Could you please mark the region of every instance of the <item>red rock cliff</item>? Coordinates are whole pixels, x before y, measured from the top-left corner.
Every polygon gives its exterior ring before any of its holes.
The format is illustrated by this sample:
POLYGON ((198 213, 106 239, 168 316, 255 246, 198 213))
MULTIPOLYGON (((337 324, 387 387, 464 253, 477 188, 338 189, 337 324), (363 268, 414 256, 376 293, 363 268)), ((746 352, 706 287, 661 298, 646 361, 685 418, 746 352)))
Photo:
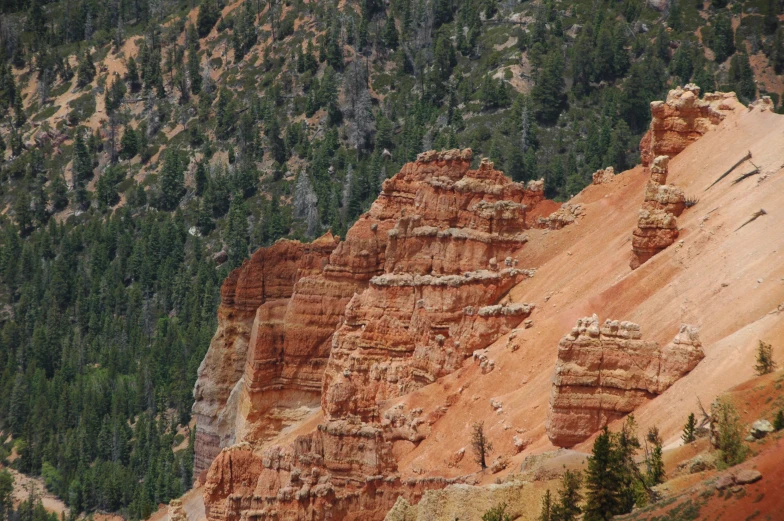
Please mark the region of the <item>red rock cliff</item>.
POLYGON ((471 171, 471 150, 424 153, 383 184, 382 192, 367 214, 362 216, 332 253, 322 272, 297 279, 284 313, 259 306, 249 334, 244 376, 239 379, 237 404, 233 424, 234 448, 220 452, 206 476, 205 503, 209 519, 381 519, 400 494, 415 498, 427 488, 443 487, 449 480, 400 481, 391 445, 396 439, 421 440, 416 418, 382 416, 380 402, 415 390, 458 368, 477 349, 483 348, 527 318, 533 306, 503 302, 507 290, 533 272, 518 267, 515 255, 526 242, 526 210, 543 199, 540 183, 527 188, 506 178, 487 161, 471 171), (325 417, 315 430, 297 437, 294 443, 268 446, 259 432, 269 429, 270 410, 285 405, 289 410, 316 397, 319 381, 321 389, 321 408, 325 417), (322 314, 306 312, 322 302, 322 314), (342 312, 346 317, 336 329, 342 312), (311 333, 308 324, 317 324, 311 333))

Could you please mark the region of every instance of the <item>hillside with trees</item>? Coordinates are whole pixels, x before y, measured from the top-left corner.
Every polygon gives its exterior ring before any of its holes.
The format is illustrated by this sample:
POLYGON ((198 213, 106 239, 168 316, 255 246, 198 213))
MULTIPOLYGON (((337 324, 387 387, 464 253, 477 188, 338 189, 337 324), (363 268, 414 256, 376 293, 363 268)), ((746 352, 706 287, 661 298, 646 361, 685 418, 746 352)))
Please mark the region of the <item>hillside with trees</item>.
POLYGON ((24 473, 43 476, 48 489, 64 500, 74 512, 112 511, 139 520, 192 484, 191 396, 197 368, 215 330, 220 283, 256 249, 283 237, 310 240, 329 230, 341 236, 377 196, 384 181, 424 150, 472 147, 476 160, 485 155, 516 182, 543 178, 547 197, 562 201, 584 189, 598 168, 628 169, 639 161, 638 143, 650 120, 649 104, 675 85, 695 82, 704 92, 733 89, 744 102, 767 94, 780 112, 784 83, 784 4, 778 0, 693 2, 688 0, 620 1, 377 0, 309 2, 301 0, 146 0, 99 2, 92 0, 3 0, 0 4, 0 312, 0 455, 24 473))

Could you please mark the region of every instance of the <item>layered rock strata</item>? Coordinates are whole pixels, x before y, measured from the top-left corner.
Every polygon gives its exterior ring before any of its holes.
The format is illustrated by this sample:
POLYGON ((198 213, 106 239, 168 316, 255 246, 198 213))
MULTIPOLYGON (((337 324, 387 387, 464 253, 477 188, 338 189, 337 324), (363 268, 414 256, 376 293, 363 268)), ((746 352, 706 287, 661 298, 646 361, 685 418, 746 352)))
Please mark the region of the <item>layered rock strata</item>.
POLYGON ((652 118, 649 129, 642 139, 640 145, 641 161, 644 166, 648 166, 657 156, 664 155, 672 158, 723 120, 728 112, 742 107, 734 93, 706 93, 702 99, 699 98, 700 88, 693 84, 687 84, 684 88, 679 87, 669 91, 666 101, 655 101, 651 103, 652 118))
POLYGON ((600 326, 597 315, 578 320, 575 328, 560 341, 552 389, 547 427, 548 436, 554 445, 569 447, 585 440, 609 422, 623 417, 648 400, 663 392, 676 381, 694 368, 704 356, 697 328, 683 324, 673 341, 662 349, 656 342, 643 340, 639 324, 607 320, 600 326))
POLYGON ((254 386, 279 386, 302 388, 312 394, 304 403, 318 404, 321 376, 317 364, 325 365, 328 354, 328 340, 350 294, 331 306, 324 306, 324 299, 309 303, 302 289, 311 287, 319 277, 337 241, 330 233, 309 244, 302 244, 296 241, 282 240, 267 248, 260 249, 240 267, 232 271, 222 285, 217 329, 206 355, 199 368, 194 393, 193 413, 196 420, 196 432, 194 469, 197 475, 206 470, 222 448, 234 442, 236 433, 236 419, 241 396, 246 387, 256 390, 254 386), (327 347, 320 352, 302 347, 326 343, 327 347), (294 305, 290 305, 296 286, 299 290, 294 305), (285 330, 296 322, 296 331, 285 330), (297 350, 284 349, 297 343, 297 350), (327 313, 332 308, 334 317, 327 313), (288 377, 296 372, 296 378, 288 377))
MULTIPOLYGON (((450 480, 428 479, 400 482, 392 449, 395 442, 418 443, 425 434, 417 412, 394 411, 381 414, 380 402, 415 390, 457 369, 476 350, 486 346, 521 323, 533 308, 504 301, 507 291, 534 272, 518 267, 515 255, 526 244, 526 210, 544 198, 539 184, 530 189, 507 178, 487 161, 472 171, 470 150, 424 153, 384 184, 379 198, 349 231, 319 275, 298 280, 288 307, 292 308, 313 279, 353 281, 357 290, 344 307, 344 319, 331 338, 329 357, 321 382, 321 407, 324 417, 317 429, 300 436, 290 445, 264 447, 252 439, 219 454, 206 476, 205 503, 209 519, 381 519, 401 494, 415 501, 424 490, 446 486, 450 480)), ((257 387, 275 379, 257 371, 252 377, 257 387)), ((323 284, 308 289, 312 299, 326 288, 323 284)), ((249 343, 258 346, 262 333, 258 333, 249 343)), ((287 315, 283 323, 296 322, 296 317, 287 315)), ((236 441, 248 440, 248 428, 236 441)), ((285 326, 284 352, 290 335, 285 326)), ((249 409, 257 407, 253 399, 248 399, 249 409)), ((250 417, 252 413, 244 411, 239 416, 250 417)), ((244 379, 252 378, 246 368, 244 379)), ((295 366, 289 378, 296 378, 295 366)))
POLYGON ((677 219, 685 208, 685 195, 681 189, 673 185, 666 184, 668 173, 669 156, 657 156, 650 168, 650 178, 646 185, 643 204, 639 212, 637 228, 633 231, 631 268, 635 269, 655 255, 675 242, 679 234, 677 219))

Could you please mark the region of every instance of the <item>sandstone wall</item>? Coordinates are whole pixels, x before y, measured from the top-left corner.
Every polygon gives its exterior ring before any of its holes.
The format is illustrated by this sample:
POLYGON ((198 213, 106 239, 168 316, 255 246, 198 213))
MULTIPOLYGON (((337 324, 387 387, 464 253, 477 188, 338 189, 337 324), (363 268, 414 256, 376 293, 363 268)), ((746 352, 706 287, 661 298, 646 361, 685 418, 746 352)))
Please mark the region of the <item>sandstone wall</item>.
MULTIPOLYGON (((236 439, 235 422, 244 383, 252 386, 256 384, 256 369, 265 365, 269 370, 263 377, 271 383, 280 378, 282 367, 288 363, 281 348, 286 311, 295 286, 303 279, 320 273, 337 241, 328 234, 310 244, 302 244, 296 241, 282 240, 267 248, 260 249, 240 267, 230 273, 221 288, 221 303, 218 313, 218 328, 207 353, 199 368, 194 393, 193 413, 196 420, 195 471, 197 475, 206 470, 221 448, 230 445, 236 439)), ((303 327, 313 327, 309 321, 298 317, 303 327)), ((320 373, 314 386, 317 400, 320 373)), ((300 315, 306 312, 299 306, 300 315)), ((332 333, 333 323, 326 336, 332 333)))
POLYGON ((424 153, 383 184, 382 193, 332 253, 322 273, 298 279, 290 297, 280 337, 280 311, 271 306, 257 308, 244 377, 240 411, 235 422, 239 440, 251 441, 220 453, 206 476, 205 503, 209 519, 381 519, 401 494, 414 502, 425 490, 447 486, 448 479, 400 481, 391 444, 396 438, 419 442, 418 419, 380 418, 379 403, 419 388, 457 369, 471 354, 523 322, 533 306, 503 302, 508 289, 534 272, 518 267, 515 254, 527 242, 526 210, 544 198, 540 184, 527 188, 506 178, 487 161, 471 171, 471 150, 424 153), (321 384, 321 406, 325 419, 314 431, 297 437, 293 445, 263 446, 246 425, 264 423, 257 416, 266 406, 263 397, 274 389, 315 393, 317 379, 321 384), (314 301, 336 295, 312 340, 298 338, 299 327, 314 316, 298 317, 298 302, 314 301), (321 340, 330 323, 334 331, 342 313, 345 317, 328 343, 321 340), (321 378, 322 360, 329 356, 321 378), (231 477, 241 468, 241 479, 231 477))
POLYGON ((692 370, 704 356, 697 330, 694 326, 683 325, 673 341, 662 349, 657 343, 643 340, 639 324, 607 320, 600 326, 597 315, 578 320, 575 328, 560 341, 552 389, 547 427, 548 436, 554 445, 569 447, 585 440, 605 425, 629 413, 649 399, 663 392, 678 379, 692 370))

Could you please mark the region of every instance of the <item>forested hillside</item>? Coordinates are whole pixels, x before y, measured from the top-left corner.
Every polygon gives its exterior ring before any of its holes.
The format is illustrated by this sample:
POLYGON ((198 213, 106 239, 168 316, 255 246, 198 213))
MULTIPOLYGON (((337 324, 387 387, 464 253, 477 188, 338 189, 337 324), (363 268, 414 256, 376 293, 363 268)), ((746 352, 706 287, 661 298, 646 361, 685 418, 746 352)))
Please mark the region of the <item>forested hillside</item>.
POLYGON ((104 510, 139 519, 192 485, 189 420, 196 370, 214 332, 219 287, 225 275, 256 248, 286 236, 307 240, 329 230, 342 235, 375 198, 383 181, 418 153, 433 148, 472 147, 476 158, 488 156, 515 181, 544 178, 547 197, 563 200, 583 189, 596 169, 612 165, 618 171, 638 163, 637 142, 649 123, 649 101, 662 99, 670 86, 694 81, 704 91, 735 90, 743 101, 769 94, 780 111, 784 79, 784 4, 779 0, 695 2, 691 0, 624 1, 370 0, 354 1, 196 0, 1 0, 0 5, 0 238, 0 426, 4 436, 2 456, 23 472, 40 475, 74 512, 104 510))

